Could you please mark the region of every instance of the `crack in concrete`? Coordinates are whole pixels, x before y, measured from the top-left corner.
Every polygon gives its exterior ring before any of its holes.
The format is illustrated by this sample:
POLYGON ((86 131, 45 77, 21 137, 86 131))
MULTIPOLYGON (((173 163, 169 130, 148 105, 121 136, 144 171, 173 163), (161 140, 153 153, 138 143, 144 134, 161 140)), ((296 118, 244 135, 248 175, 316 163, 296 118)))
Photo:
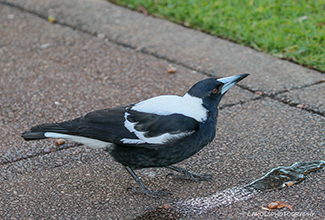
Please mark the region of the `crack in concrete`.
POLYGON ((84 144, 78 143, 74 143, 72 144, 67 144, 60 146, 57 148, 52 149, 48 151, 44 151, 30 155, 23 155, 20 157, 15 158, 11 159, 6 159, 6 161, 0 163, 0 166, 8 164, 12 164, 16 162, 33 158, 43 155, 46 155, 51 153, 60 151, 68 149, 77 147, 82 145, 84 144))

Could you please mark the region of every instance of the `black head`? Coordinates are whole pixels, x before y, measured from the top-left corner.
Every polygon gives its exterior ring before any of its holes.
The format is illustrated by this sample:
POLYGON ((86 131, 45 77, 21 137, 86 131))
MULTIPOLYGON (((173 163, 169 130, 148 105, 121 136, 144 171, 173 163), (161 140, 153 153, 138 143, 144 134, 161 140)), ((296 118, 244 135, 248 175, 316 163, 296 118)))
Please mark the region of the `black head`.
POLYGON ((200 98, 203 100, 203 104, 206 108, 210 109, 212 107, 217 107, 217 106, 220 101, 222 97, 228 90, 231 87, 249 75, 250 74, 243 74, 239 75, 216 79, 218 78, 209 78, 201 81, 192 86, 192 87, 188 92, 189 95, 200 98))

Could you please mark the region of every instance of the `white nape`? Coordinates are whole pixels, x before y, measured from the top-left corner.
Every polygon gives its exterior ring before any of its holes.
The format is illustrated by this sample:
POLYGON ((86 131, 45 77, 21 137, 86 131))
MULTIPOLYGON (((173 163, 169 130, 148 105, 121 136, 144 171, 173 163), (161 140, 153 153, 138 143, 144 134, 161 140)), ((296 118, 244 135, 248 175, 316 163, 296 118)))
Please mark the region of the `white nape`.
POLYGON ((208 111, 202 104, 203 103, 202 99, 192 96, 187 93, 182 97, 171 95, 167 95, 155 97, 149 99, 138 103, 130 109, 141 112, 162 115, 181 114, 193 118, 199 122, 203 122, 207 119, 207 115, 208 111))
POLYGON ((79 136, 64 134, 62 134, 54 132, 45 132, 44 135, 45 137, 50 138, 59 138, 67 140, 76 142, 81 143, 92 148, 97 148, 95 149, 101 148, 111 147, 112 143, 102 141, 90 138, 79 136))

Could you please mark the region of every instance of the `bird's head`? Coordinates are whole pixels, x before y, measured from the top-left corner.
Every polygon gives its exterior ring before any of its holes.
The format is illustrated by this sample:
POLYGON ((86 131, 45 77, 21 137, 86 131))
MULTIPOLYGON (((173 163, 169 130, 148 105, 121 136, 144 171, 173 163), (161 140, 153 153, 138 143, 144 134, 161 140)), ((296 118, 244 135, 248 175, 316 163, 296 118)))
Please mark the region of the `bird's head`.
POLYGON ((189 95, 202 99, 203 103, 204 106, 209 109, 217 107, 217 106, 220 101, 222 97, 228 90, 231 87, 249 75, 250 74, 242 74, 234 76, 221 78, 218 79, 216 78, 209 78, 201 81, 192 86, 192 87, 188 92, 189 95))

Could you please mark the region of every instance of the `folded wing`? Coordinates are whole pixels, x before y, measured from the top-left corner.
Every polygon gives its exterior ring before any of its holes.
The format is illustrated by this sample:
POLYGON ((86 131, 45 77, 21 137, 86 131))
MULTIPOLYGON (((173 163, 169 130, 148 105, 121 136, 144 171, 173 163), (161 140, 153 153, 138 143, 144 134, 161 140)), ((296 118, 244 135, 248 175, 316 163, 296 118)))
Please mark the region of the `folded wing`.
POLYGON ((85 144, 89 144, 89 140, 93 140, 90 145, 94 145, 98 144, 98 141, 119 144, 136 146, 139 145, 157 145, 164 144, 170 141, 176 140, 191 134, 197 130, 199 126, 198 122, 194 119, 180 114, 160 115, 149 113, 145 113, 131 110, 131 106, 123 106, 125 107, 120 107, 95 111, 88 114, 82 117, 60 123, 44 124, 33 127, 30 131, 25 132, 22 136, 27 140, 32 140, 50 137, 55 138, 61 138, 79 142, 84 142, 83 138, 87 138, 85 144))

